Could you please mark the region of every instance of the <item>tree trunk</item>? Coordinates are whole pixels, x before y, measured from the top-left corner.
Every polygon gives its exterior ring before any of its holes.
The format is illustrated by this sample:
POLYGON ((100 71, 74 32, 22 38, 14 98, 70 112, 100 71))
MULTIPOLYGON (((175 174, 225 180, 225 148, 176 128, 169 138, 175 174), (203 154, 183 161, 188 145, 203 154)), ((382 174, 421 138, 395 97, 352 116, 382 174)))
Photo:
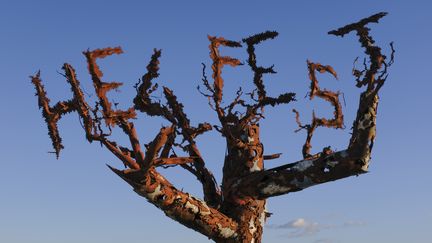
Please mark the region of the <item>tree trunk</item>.
POLYGON ((328 33, 341 37, 355 30, 371 64, 363 70, 352 70, 359 87, 367 86, 366 90, 362 92, 350 142, 347 149, 335 152, 327 148, 316 154, 310 154, 312 134, 318 126, 342 128, 343 116, 337 93, 320 89, 314 72, 329 72, 336 77, 336 73, 331 66, 308 62, 309 75, 312 80, 310 98, 317 96, 331 102, 335 108, 335 119, 313 118, 312 124, 302 125, 296 110, 296 120, 300 129, 307 129, 307 138, 303 150, 304 160, 264 170, 264 159, 278 158, 280 154, 265 156, 259 135, 259 121, 263 116, 264 107, 290 103, 295 100, 295 94, 290 92, 273 97, 267 96, 262 75, 274 73, 273 66, 266 68, 256 66, 255 45, 279 35, 273 30, 254 35, 243 40, 247 45, 248 63, 254 73, 253 82, 257 88, 249 95, 256 103, 251 105, 241 99, 243 92, 239 90, 235 99, 226 107, 221 108, 224 82, 220 74, 224 65, 236 66, 241 64, 240 60, 227 56, 220 56, 218 47, 242 47, 242 43, 209 36, 214 84, 210 84, 205 74, 205 64, 203 70, 203 82, 209 94, 203 93, 217 113, 221 126, 213 126, 226 138, 227 150, 223 170, 222 191, 212 174, 206 167, 195 140, 197 136, 213 129, 209 123, 201 123, 196 127, 192 126, 183 110, 183 106, 169 88, 163 87, 166 104, 151 99, 151 94, 159 86, 151 81, 158 76, 160 50, 155 49, 147 68, 147 72, 136 85, 137 95, 134 99, 134 106, 126 110, 114 110, 106 95, 108 91, 118 88, 122 84, 117 82, 103 82, 102 73, 97 64, 96 59, 123 52, 120 47, 99 49, 84 52, 99 101, 94 109, 89 106, 71 65, 66 63, 63 67, 67 80, 72 87, 73 99, 61 101, 51 106, 38 72, 31 80, 36 89, 39 106, 47 124, 50 137, 57 157, 63 147, 57 124, 62 117, 71 112, 77 112, 82 120, 87 140, 91 142, 99 142, 121 160, 127 168, 120 170, 110 167, 118 175, 132 186, 134 191, 162 210, 170 218, 218 242, 260 243, 267 214, 265 207, 267 198, 299 191, 312 186, 367 172, 375 138, 378 92, 387 78, 387 68, 392 65, 395 51, 392 44, 390 61, 386 62, 386 57, 369 34, 368 23, 375 23, 387 14, 382 12, 328 33), (157 171, 158 166, 180 166, 194 175, 203 186, 204 201, 178 189, 157 171), (150 116, 160 116, 172 124, 163 128, 143 151, 133 121, 138 110, 150 116), (129 138, 130 148, 121 146, 110 139, 111 129, 118 125, 129 138), (172 148, 179 148, 189 153, 189 157, 178 157, 172 148), (108 126, 110 133, 103 132, 102 120, 108 126), (184 137, 182 143, 176 144, 176 135, 184 137), (244 114, 235 110, 240 106, 247 110, 244 114))
POLYGON ((230 190, 237 184, 241 178, 257 171, 263 170, 263 146, 260 142, 259 135, 259 124, 251 124, 240 130, 235 128, 231 130, 232 137, 227 139, 227 143, 228 149, 224 164, 222 188, 224 200, 222 206, 222 212, 233 219, 238 223, 237 238, 232 242, 257 243, 261 242, 263 227, 266 215, 265 208, 266 200, 258 200, 249 196, 241 195, 239 191, 235 190, 230 190))

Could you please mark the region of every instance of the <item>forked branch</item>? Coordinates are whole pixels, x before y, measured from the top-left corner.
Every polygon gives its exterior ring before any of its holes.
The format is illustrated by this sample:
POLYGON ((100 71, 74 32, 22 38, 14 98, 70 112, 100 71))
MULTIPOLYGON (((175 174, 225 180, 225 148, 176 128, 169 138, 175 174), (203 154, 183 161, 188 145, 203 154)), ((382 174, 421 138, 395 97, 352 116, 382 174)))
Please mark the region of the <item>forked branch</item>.
POLYGON ((52 107, 42 82, 39 72, 31 78, 36 90, 39 105, 47 126, 57 158, 63 146, 58 129, 58 121, 66 114, 77 111, 88 141, 98 141, 124 163, 126 168, 122 171, 109 166, 111 170, 132 186, 135 192, 144 197, 168 216, 184 225, 197 231, 218 242, 260 242, 265 218, 269 215, 265 210, 265 198, 302 190, 311 186, 367 172, 375 136, 378 93, 388 76, 387 69, 393 62, 395 52, 392 43, 390 62, 381 52, 381 48, 375 45, 366 25, 382 18, 387 13, 380 13, 328 33, 340 36, 355 31, 369 58, 369 65, 364 62, 364 70, 352 69, 359 88, 367 86, 361 95, 356 119, 353 124, 353 132, 347 149, 336 152, 327 147, 315 155, 310 154, 312 136, 316 128, 321 126, 337 128, 343 128, 343 115, 338 93, 319 88, 316 72, 332 74, 337 79, 336 73, 332 67, 307 61, 310 81, 310 100, 316 96, 330 102, 334 108, 334 117, 330 119, 313 117, 311 124, 302 125, 299 113, 295 110, 298 129, 307 129, 307 137, 302 151, 304 160, 268 169, 264 169, 264 161, 279 158, 280 154, 264 155, 264 147, 260 140, 258 122, 263 117, 264 107, 288 103, 295 100, 295 94, 289 92, 273 97, 269 96, 264 84, 263 75, 276 73, 272 67, 258 66, 254 47, 265 40, 273 39, 279 34, 274 31, 268 31, 242 39, 247 46, 248 63, 254 73, 253 82, 255 88, 250 94, 251 104, 242 99, 243 89, 239 89, 233 101, 222 107, 224 81, 221 76, 224 65, 238 66, 242 63, 236 58, 220 55, 218 47, 241 47, 242 43, 209 36, 214 83, 208 81, 203 67, 203 82, 208 94, 204 93, 217 113, 221 126, 214 127, 226 137, 227 147, 223 170, 222 193, 213 175, 207 168, 195 140, 198 136, 212 129, 212 125, 206 122, 192 126, 182 104, 171 89, 163 87, 164 103, 151 97, 159 86, 153 80, 159 76, 159 61, 161 50, 155 50, 147 67, 147 71, 135 86, 137 93, 133 100, 133 107, 123 110, 114 109, 107 96, 108 92, 121 86, 121 82, 106 82, 101 79, 103 75, 96 61, 100 58, 123 53, 120 47, 89 50, 84 52, 98 100, 94 108, 89 106, 71 65, 63 64, 64 76, 71 87, 73 95, 72 99, 58 102, 52 107), (158 167, 165 167, 180 166, 195 176, 203 187, 204 200, 200 200, 178 189, 157 171, 158 167), (141 144, 133 120, 136 116, 136 111, 163 118, 168 122, 144 148, 141 144), (109 139, 112 130, 117 125, 129 139, 129 146, 122 146, 109 139), (176 152, 179 148, 186 152, 187 156, 177 156, 176 152), (245 112, 241 112, 236 108, 244 108, 245 112))
POLYGON ((213 72, 212 76, 214 80, 213 86, 211 86, 205 74, 205 64, 203 70, 203 83, 209 93, 208 95, 199 90, 202 94, 210 99, 213 98, 214 106, 210 104, 217 113, 223 129, 219 129, 225 137, 235 143, 239 139, 232 137, 232 129, 244 128, 252 122, 257 123, 263 116, 259 110, 262 112, 264 107, 269 105, 273 106, 281 104, 286 104, 295 100, 295 93, 289 92, 281 94, 277 97, 268 97, 263 80, 263 74, 272 74, 276 73, 272 66, 268 67, 257 66, 255 50, 255 46, 263 41, 277 37, 278 33, 274 31, 267 31, 242 39, 247 46, 248 58, 248 63, 254 73, 253 81, 259 98, 253 99, 254 90, 251 94, 252 99, 257 102, 254 104, 249 104, 242 99, 242 89, 238 90, 236 98, 226 107, 221 107, 223 92, 224 81, 221 75, 222 67, 227 64, 232 66, 236 66, 241 64, 240 60, 230 57, 224 56, 220 56, 218 47, 221 45, 231 47, 241 47, 240 42, 237 42, 209 36, 210 43, 210 56, 213 61, 212 68, 213 72), (240 105, 246 109, 246 113, 242 114, 233 111, 236 105, 240 105))
POLYGON ((147 67, 148 73, 143 76, 142 84, 137 88, 138 94, 134 101, 135 107, 125 111, 113 110, 106 96, 108 91, 121 86, 118 82, 108 83, 101 81, 102 74, 95 60, 116 53, 121 53, 121 48, 107 48, 84 52, 89 64, 89 69, 99 101, 92 110, 85 100, 74 70, 69 64, 64 64, 65 76, 72 87, 73 99, 59 102, 51 108, 39 72, 32 78, 32 82, 35 86, 42 113, 48 126, 49 134, 57 155, 63 147, 58 130, 57 123, 64 114, 76 111, 82 120, 87 139, 91 142, 98 141, 123 162, 127 169, 122 171, 110 167, 115 173, 132 185, 137 193, 145 197, 152 203, 163 210, 168 215, 177 221, 202 233, 212 239, 219 241, 225 241, 236 237, 237 223, 211 206, 218 207, 221 201, 219 189, 213 175, 207 170, 194 140, 195 137, 211 129, 209 124, 203 123, 196 127, 191 126, 187 117, 183 111, 182 105, 168 88, 163 89, 169 105, 152 102, 149 95, 158 87, 151 84, 151 80, 157 76, 159 51, 156 51, 147 67), (206 203, 177 189, 154 169, 159 166, 170 165, 179 165, 185 168, 191 163, 195 165, 194 173, 203 185, 206 203), (146 113, 163 117, 172 123, 172 127, 164 127, 148 146, 144 156, 134 123, 129 120, 135 117, 135 108, 146 113), (101 123, 103 119, 109 128, 118 125, 129 138, 131 148, 123 147, 108 139, 109 135, 102 132, 101 123), (170 153, 178 129, 188 144, 191 157, 178 157, 170 153), (98 112, 102 112, 102 117, 99 117, 98 112), (102 111, 97 110, 100 104, 102 111))
MULTIPOLYGON (((365 49, 370 59, 370 64, 366 69, 362 81, 356 86, 360 87, 367 85, 366 89, 361 95, 357 115, 353 125, 353 132, 347 149, 337 152, 325 150, 315 156, 309 157, 301 161, 254 173, 239 180, 236 186, 237 191, 242 195, 252 196, 258 198, 266 198, 284 194, 301 190, 311 186, 367 172, 371 153, 375 137, 376 125, 376 115, 378 103, 378 92, 387 77, 387 68, 393 63, 394 51, 393 45, 391 45, 391 58, 390 62, 386 62, 386 56, 381 54, 381 48, 375 46, 373 41, 368 32, 368 28, 365 25, 372 22, 376 22, 387 13, 379 13, 356 23, 348 25, 337 30, 328 33, 342 36, 352 31, 356 31, 360 42, 365 49), (248 185, 255 185, 253 188, 248 185)), ((342 116, 338 116, 338 109, 335 105, 335 119, 330 124, 339 126, 342 116)), ((311 90, 312 88, 311 96, 318 94, 319 89, 316 82, 312 82, 311 90)), ((319 69, 333 73, 332 69, 321 67, 319 69)), ((300 127, 312 129, 313 125, 309 127, 302 125, 296 117, 300 127)), ((358 79, 358 72, 354 73, 358 79)))
POLYGON ((333 68, 328 65, 324 66, 319 63, 314 63, 307 60, 308 69, 309 73, 309 77, 311 81, 310 90, 309 96, 311 100, 316 96, 325 100, 331 103, 334 108, 334 118, 330 119, 322 118, 317 118, 313 111, 312 119, 312 123, 307 125, 302 125, 300 121, 299 114, 297 110, 293 109, 293 111, 296 115, 296 122, 300 128, 296 132, 304 128, 307 132, 307 136, 305 144, 303 145, 302 152, 304 159, 312 157, 310 151, 312 147, 311 142, 315 129, 320 126, 330 127, 337 128, 343 128, 343 117, 342 108, 339 99, 339 92, 334 92, 327 90, 321 90, 319 87, 318 80, 316 77, 316 71, 323 73, 327 72, 333 75, 337 80, 337 74, 333 68))
POLYGON ((92 78, 96 93, 99 99, 99 103, 102 107, 102 111, 106 125, 112 127, 127 120, 137 117, 134 109, 130 107, 127 111, 117 110, 113 111, 112 105, 109 101, 106 95, 110 90, 119 88, 123 84, 119 82, 105 82, 101 80, 103 74, 98 65, 96 59, 100 58, 104 58, 113 54, 119 54, 124 53, 120 47, 111 48, 97 49, 92 51, 88 50, 83 53, 87 59, 88 67, 89 72, 92 78))

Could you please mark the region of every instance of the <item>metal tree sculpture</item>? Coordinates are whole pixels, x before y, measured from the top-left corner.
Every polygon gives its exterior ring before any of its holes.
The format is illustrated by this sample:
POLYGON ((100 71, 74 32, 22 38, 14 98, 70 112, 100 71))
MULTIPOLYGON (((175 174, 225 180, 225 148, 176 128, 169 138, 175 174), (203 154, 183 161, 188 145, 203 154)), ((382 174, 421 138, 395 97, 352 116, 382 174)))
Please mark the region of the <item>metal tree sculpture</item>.
POLYGON ((387 67, 392 64, 394 51, 392 46, 391 60, 387 62, 379 47, 375 45, 366 25, 382 18, 387 13, 379 13, 328 33, 333 35, 342 36, 354 31, 369 58, 369 64, 365 61, 364 70, 352 70, 359 88, 366 86, 360 97, 358 112, 352 128, 353 132, 347 149, 336 152, 327 147, 317 154, 310 154, 312 133, 319 126, 343 128, 343 116, 338 93, 319 89, 316 72, 337 75, 332 67, 308 61, 307 65, 311 82, 310 98, 319 97, 329 101, 334 107, 334 118, 329 120, 313 116, 312 123, 308 125, 301 125, 298 111, 294 110, 299 128, 307 130, 307 138, 302 151, 304 160, 269 169, 264 169, 264 160, 278 158, 280 154, 264 155, 264 148, 260 140, 259 122, 266 107, 289 103, 295 99, 295 93, 285 93, 275 97, 268 96, 262 78, 263 74, 275 73, 272 67, 256 66, 255 45, 278 36, 277 32, 269 31, 246 38, 239 42, 209 36, 214 84, 209 83, 203 68, 203 84, 207 91, 201 93, 209 98, 209 103, 216 112, 221 126, 213 126, 208 123, 202 123, 195 127, 191 125, 181 103, 169 88, 163 87, 166 104, 152 100, 151 95, 159 86, 151 82, 158 77, 160 50, 155 50, 147 67, 147 72, 136 86, 137 94, 133 101, 133 106, 127 110, 115 110, 105 95, 111 90, 118 88, 122 83, 102 81, 102 73, 95 60, 114 54, 122 54, 121 47, 107 48, 84 52, 98 100, 94 109, 87 103, 72 65, 63 64, 64 75, 71 86, 73 98, 51 106, 40 77, 40 72, 30 78, 36 88, 39 105, 48 127, 49 134, 57 157, 63 147, 57 124, 63 115, 72 112, 79 113, 88 142, 99 141, 128 167, 124 170, 109 168, 132 186, 134 191, 162 210, 169 217, 217 242, 261 242, 264 222, 269 215, 265 210, 266 198, 302 190, 311 186, 367 172, 375 136, 378 93, 387 78, 387 67), (254 73, 253 82, 257 89, 249 95, 254 102, 249 103, 242 99, 242 91, 238 91, 235 99, 226 107, 221 107, 224 83, 221 74, 224 65, 236 66, 242 63, 237 59, 219 54, 219 46, 242 47, 243 42, 247 46, 248 64, 254 73), (222 184, 220 188, 212 174, 206 167, 205 162, 195 141, 196 137, 214 128, 226 139, 227 151, 224 162, 222 184), (181 166, 194 175, 202 185, 204 200, 199 199, 178 189, 156 170, 158 166, 181 166), (165 119, 172 125, 162 128, 153 140, 143 148, 132 121, 138 111, 165 119), (102 120, 109 129, 118 125, 130 140, 130 147, 123 147, 110 139, 110 135, 102 130, 102 120), (187 152, 189 156, 181 157, 176 155, 174 148, 187 152), (184 141, 180 144, 175 142, 176 136, 180 136, 184 141), (244 113, 235 112, 238 108, 245 109, 244 113))

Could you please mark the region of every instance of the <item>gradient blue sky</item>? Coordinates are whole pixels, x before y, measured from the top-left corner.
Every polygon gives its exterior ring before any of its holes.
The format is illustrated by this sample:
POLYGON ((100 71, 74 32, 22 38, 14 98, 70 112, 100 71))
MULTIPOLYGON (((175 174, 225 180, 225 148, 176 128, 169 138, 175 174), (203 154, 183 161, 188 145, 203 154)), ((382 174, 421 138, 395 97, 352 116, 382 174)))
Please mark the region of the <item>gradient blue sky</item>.
MULTIPOLYGON (((301 147, 305 138, 304 132, 294 133, 296 126, 291 108, 300 109, 304 123, 309 120, 313 108, 321 116, 331 116, 331 107, 323 101, 303 99, 309 86, 305 59, 332 65, 340 75, 338 81, 323 75, 318 76, 322 87, 345 93, 345 123, 348 129, 355 115, 359 92, 350 73, 354 58, 364 54, 353 33, 343 39, 327 35, 328 31, 381 11, 390 12, 378 25, 371 25, 373 36, 387 53, 389 41, 395 41, 396 59, 381 95, 381 101, 378 113, 378 136, 374 149, 370 173, 310 188, 304 191, 270 199, 267 207, 273 214, 264 233, 264 242, 293 242, 304 243, 359 242, 427 243, 432 237, 432 197, 430 188, 432 184, 430 151, 432 130, 428 123, 432 120, 431 99, 432 82, 430 78, 432 5, 429 1, 365 1, 254 1, 76 1, 12 1, 0 0, 0 80, 1 126, 0 155, 0 242, 11 243, 134 242, 206 242, 207 238, 165 217, 163 213, 133 192, 129 186, 109 171, 105 164, 122 167, 116 158, 96 144, 86 142, 76 114, 70 115, 60 121, 60 131, 66 147, 59 160, 47 152, 52 150, 46 127, 38 109, 34 89, 28 77, 40 69, 49 96, 54 103, 72 97, 68 85, 58 72, 64 62, 72 63, 85 90, 89 93, 93 91, 82 50, 121 45, 126 53, 99 61, 107 81, 125 82, 121 92, 109 94, 125 108, 129 106, 133 92, 133 85, 144 72, 153 48, 163 48, 159 83, 173 88, 194 124, 207 120, 216 123, 216 116, 208 107, 206 100, 195 89, 201 79, 201 62, 209 64, 207 34, 221 36, 234 40, 267 30, 278 30, 280 36, 257 47, 258 63, 264 66, 274 64, 278 74, 265 76, 265 82, 271 94, 292 91, 298 94, 298 102, 268 110, 267 117, 261 124, 262 140, 268 153, 283 152, 281 159, 267 163, 267 168, 301 159, 301 147)), ((201 137, 198 142, 207 163, 220 181, 224 149, 223 139, 215 132, 201 137)), ((349 129, 338 131, 319 128, 313 140, 314 152, 328 145, 339 150, 344 149, 349 140, 349 129)), ((238 68, 224 68, 228 99, 239 85, 250 87, 251 73, 247 66, 238 68)), ((200 196, 199 185, 193 177, 179 169, 163 171, 178 187, 200 196)), ((142 141, 149 141, 165 121, 141 116, 137 123, 142 141)), ((221 53, 245 60, 247 51, 222 48, 221 53)), ((120 133, 114 133, 120 142, 126 140, 120 133)))

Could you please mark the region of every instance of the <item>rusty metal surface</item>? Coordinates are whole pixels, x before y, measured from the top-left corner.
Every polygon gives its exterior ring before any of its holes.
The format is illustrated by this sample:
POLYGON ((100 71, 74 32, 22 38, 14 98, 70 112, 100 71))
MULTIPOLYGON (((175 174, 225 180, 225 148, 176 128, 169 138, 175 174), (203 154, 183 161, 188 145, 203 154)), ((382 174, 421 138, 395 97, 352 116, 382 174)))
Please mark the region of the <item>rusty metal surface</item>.
POLYGON ((213 84, 208 80, 203 66, 203 85, 206 91, 199 90, 207 98, 212 109, 217 113, 220 124, 199 123, 196 127, 191 125, 182 104, 169 87, 162 87, 165 102, 155 101, 150 95, 160 87, 153 80, 159 76, 159 59, 162 51, 155 49, 147 67, 147 72, 135 86, 137 93, 133 100, 133 106, 126 110, 114 110, 106 95, 109 91, 119 88, 123 83, 102 81, 102 72, 95 60, 124 52, 120 47, 84 51, 98 100, 94 108, 88 105, 74 70, 70 64, 63 64, 64 76, 70 85, 73 96, 68 100, 58 102, 52 106, 42 83, 40 72, 31 77, 38 99, 38 103, 48 128, 48 133, 57 156, 63 148, 62 142, 57 123, 66 113, 77 112, 81 120, 86 137, 89 142, 98 141, 124 163, 127 169, 121 170, 108 166, 115 173, 132 186, 135 192, 144 197, 174 220, 205 235, 216 242, 261 242, 264 220, 271 215, 265 209, 267 198, 302 190, 311 186, 367 172, 376 132, 376 121, 378 101, 378 92, 387 78, 387 69, 393 63, 394 51, 392 43, 390 62, 375 43, 365 25, 376 22, 387 14, 380 13, 328 33, 341 37, 354 31, 369 58, 369 65, 364 61, 364 70, 352 69, 358 88, 367 87, 361 94, 357 115, 353 123, 353 133, 346 150, 335 152, 328 147, 323 148, 320 153, 311 154, 312 135, 317 127, 343 128, 344 120, 338 92, 320 89, 316 73, 328 73, 337 78, 336 72, 331 66, 307 61, 310 81, 310 98, 319 97, 331 103, 334 108, 334 117, 330 119, 313 117, 311 124, 302 125, 299 112, 294 110, 299 128, 307 131, 306 141, 303 147, 304 160, 265 170, 264 161, 279 158, 280 154, 264 155, 264 146, 261 142, 259 124, 266 107, 287 104, 295 101, 295 94, 291 92, 282 93, 276 97, 267 96, 263 74, 276 74, 272 67, 257 66, 255 46, 262 42, 277 38, 278 32, 268 31, 245 38, 240 42, 209 36, 209 44, 213 84), (219 47, 241 48, 243 42, 246 47, 248 58, 247 63, 254 74, 252 82, 256 88, 252 93, 244 94, 240 88, 234 100, 222 107, 224 86, 222 71, 224 65, 241 66, 240 60, 226 56, 220 56, 219 47), (197 137, 215 128, 226 140, 227 150, 223 167, 223 176, 221 188, 211 172, 207 168, 205 162, 195 141, 197 137), (204 200, 199 199, 178 189, 159 173, 157 167, 178 166, 193 174, 202 185, 204 200), (152 141, 142 146, 134 124, 137 112, 166 119, 171 124, 162 128, 152 141), (130 147, 123 147, 110 140, 110 130, 117 126, 129 137, 130 147), (187 156, 178 157, 175 150, 187 152, 187 156), (248 102, 244 99, 245 94, 253 101, 248 102), (236 112, 236 108, 244 109, 243 113, 236 112), (182 139, 181 143, 176 142, 176 138, 182 139))

